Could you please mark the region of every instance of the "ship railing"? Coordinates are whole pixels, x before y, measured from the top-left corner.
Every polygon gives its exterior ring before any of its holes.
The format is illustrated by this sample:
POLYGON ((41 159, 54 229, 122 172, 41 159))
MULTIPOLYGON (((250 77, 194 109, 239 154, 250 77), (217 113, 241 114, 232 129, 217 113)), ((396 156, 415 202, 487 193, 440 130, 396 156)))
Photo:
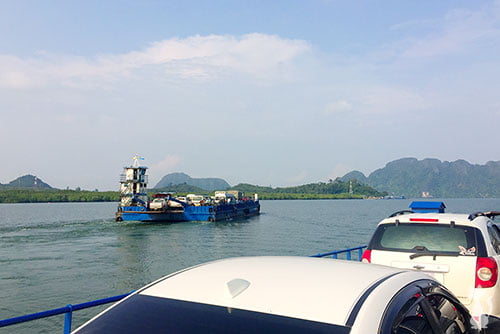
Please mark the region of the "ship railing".
POLYGON ((120 182, 123 183, 127 182, 132 181, 140 183, 148 183, 148 175, 139 175, 135 177, 133 175, 121 174, 120 175, 120 182))
POLYGON ((361 261, 364 249, 367 248, 367 245, 366 245, 356 247, 325 253, 319 253, 315 255, 310 256, 313 257, 326 257, 330 256, 334 259, 338 259, 341 254, 341 258, 345 258, 347 260, 353 260, 352 256, 352 252, 356 252, 357 250, 357 261, 361 261))
MULTIPOLYGON (((72 312, 94 307, 101 305, 119 301, 135 291, 130 292, 125 294, 110 297, 73 305, 69 304, 63 307, 26 315, 0 320, 0 328, 35 320, 54 316, 62 314, 65 314, 64 327, 64 334, 71 333, 72 317, 72 312)), ((328 257, 330 256, 335 259, 341 258, 345 258, 347 260, 355 260, 351 254, 353 252, 358 252, 358 261, 361 261, 363 251, 367 246, 365 245, 356 247, 339 250, 326 253, 319 253, 315 255, 311 255, 310 257, 328 257)))
POLYGON ((62 314, 65 314, 64 325, 64 334, 68 334, 71 332, 72 318, 73 312, 76 311, 94 307, 118 301, 126 297, 135 291, 131 291, 131 292, 106 298, 91 301, 79 304, 73 305, 69 304, 63 307, 58 308, 35 313, 24 315, 16 317, 0 320, 0 328, 35 320, 54 316, 62 314))

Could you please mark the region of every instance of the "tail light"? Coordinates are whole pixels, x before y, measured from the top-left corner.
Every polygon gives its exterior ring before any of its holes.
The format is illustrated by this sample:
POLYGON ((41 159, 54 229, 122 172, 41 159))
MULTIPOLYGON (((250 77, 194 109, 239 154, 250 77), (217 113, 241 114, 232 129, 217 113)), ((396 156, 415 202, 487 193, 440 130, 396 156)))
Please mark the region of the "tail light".
POLYGON ((370 249, 366 249, 363 253, 361 261, 365 263, 371 263, 371 251, 370 249))
POLYGON ((410 218, 410 221, 413 222, 439 222, 439 219, 425 218, 410 218))
POLYGON ((494 286, 496 284, 498 277, 498 266, 494 258, 490 257, 477 257, 476 268, 475 288, 486 288, 494 286))

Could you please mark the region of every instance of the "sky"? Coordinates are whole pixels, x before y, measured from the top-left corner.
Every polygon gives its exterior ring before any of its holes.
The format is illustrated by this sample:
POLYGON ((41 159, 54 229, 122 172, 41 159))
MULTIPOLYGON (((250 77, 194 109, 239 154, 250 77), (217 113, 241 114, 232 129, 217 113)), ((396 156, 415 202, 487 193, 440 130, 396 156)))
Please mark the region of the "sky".
POLYGON ((7 183, 20 176, 32 173, 55 188, 119 190, 119 175, 137 153, 149 169, 150 186, 154 186, 166 173, 183 172, 193 177, 219 177, 233 185, 244 183, 275 187, 324 182, 356 169, 367 175, 391 161, 405 157, 436 158, 446 162, 461 159, 477 164, 500 160, 500 1, 367 1, 308 0, 198 1, 120 1, 6 0, 0 2, 0 143, 1 153, 0 183, 7 183))

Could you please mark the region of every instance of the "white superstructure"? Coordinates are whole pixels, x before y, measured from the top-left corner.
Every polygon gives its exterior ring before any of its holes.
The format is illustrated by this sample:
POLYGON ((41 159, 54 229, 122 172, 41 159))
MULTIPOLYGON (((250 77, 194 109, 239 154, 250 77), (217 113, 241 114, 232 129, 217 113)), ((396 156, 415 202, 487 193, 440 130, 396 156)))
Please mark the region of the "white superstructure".
POLYGON ((135 155, 133 165, 128 167, 124 167, 124 172, 120 176, 120 202, 121 206, 131 206, 139 204, 143 205, 148 202, 148 199, 146 191, 148 180, 148 176, 146 175, 147 167, 139 165, 139 160, 143 160, 135 155))

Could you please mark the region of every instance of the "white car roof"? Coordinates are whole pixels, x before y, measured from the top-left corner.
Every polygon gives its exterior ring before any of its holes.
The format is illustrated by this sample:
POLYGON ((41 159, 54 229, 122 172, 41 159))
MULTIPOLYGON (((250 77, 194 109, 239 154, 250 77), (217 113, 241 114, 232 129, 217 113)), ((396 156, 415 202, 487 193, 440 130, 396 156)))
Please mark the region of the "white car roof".
MULTIPOLYGON (((479 216, 472 220, 469 219, 469 214, 451 213, 411 213, 409 214, 403 214, 392 217, 387 218, 381 221, 378 225, 384 224, 393 223, 397 220, 401 223, 412 223, 411 219, 419 219, 423 220, 428 219, 437 219, 437 222, 433 221, 429 221, 429 223, 440 224, 449 224, 454 221, 458 225, 471 226, 476 227, 489 221, 487 217, 483 216, 479 216)), ((425 223, 425 221, 414 221, 417 223, 425 223)))
MULTIPOLYGON (((404 270, 357 262, 321 258, 270 256, 265 257, 247 257, 226 259, 197 266, 171 275, 154 282, 138 292, 138 294, 228 307, 297 318, 344 325, 355 304, 367 289, 383 279, 405 271, 404 270)), ((409 282, 413 279, 430 278, 422 273, 406 272, 397 276, 391 283, 381 284, 392 291, 381 294, 379 290, 377 296, 388 296, 388 300, 377 300, 380 306, 386 304, 401 287, 402 282, 409 282)))

